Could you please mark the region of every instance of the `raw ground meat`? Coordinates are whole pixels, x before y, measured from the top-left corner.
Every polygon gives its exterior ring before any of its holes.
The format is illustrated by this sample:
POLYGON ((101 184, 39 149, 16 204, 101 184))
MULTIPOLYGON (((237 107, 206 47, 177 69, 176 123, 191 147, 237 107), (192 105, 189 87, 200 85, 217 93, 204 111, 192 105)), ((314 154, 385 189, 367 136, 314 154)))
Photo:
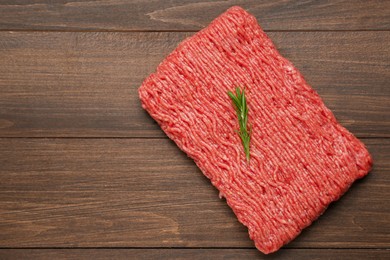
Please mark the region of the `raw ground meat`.
POLYGON ((355 180, 365 176, 371 168, 372 162, 370 155, 362 143, 338 123, 332 113, 324 104, 316 92, 307 84, 298 70, 276 50, 272 42, 262 30, 254 17, 239 7, 232 7, 216 19, 207 27, 184 41, 158 66, 157 71, 145 80, 139 90, 142 105, 157 122, 169 137, 193 160, 226 200, 241 223, 248 227, 250 237, 260 251, 267 253, 274 252, 293 239, 306 227, 319 217, 331 202, 337 200, 355 180), (227 94, 228 90, 234 91, 236 86, 245 87, 251 127, 250 162, 247 162, 239 135, 235 131, 238 127, 238 120, 231 100, 227 94))

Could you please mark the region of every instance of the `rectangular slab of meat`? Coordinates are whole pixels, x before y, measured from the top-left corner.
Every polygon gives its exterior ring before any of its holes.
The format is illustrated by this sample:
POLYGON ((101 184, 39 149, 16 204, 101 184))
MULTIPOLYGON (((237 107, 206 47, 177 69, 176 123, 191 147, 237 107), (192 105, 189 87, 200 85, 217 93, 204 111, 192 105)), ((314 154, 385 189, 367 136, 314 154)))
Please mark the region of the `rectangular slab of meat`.
POLYGON ((337 122, 333 114, 324 104, 316 92, 307 84, 298 70, 287 60, 280 55, 271 41, 259 26, 255 18, 239 7, 232 7, 216 19, 207 27, 181 43, 157 68, 157 72, 150 75, 138 90, 142 105, 159 124, 166 134, 193 160, 225 199, 241 223, 248 227, 250 237, 260 251, 267 253, 274 252, 290 241, 322 214, 329 204, 339 198, 355 180, 365 176, 371 168, 372 162, 370 155, 363 144, 337 122), (238 86, 245 90, 249 110, 248 121, 251 127, 250 160, 247 162, 238 131, 238 121, 232 102, 227 93, 238 86))

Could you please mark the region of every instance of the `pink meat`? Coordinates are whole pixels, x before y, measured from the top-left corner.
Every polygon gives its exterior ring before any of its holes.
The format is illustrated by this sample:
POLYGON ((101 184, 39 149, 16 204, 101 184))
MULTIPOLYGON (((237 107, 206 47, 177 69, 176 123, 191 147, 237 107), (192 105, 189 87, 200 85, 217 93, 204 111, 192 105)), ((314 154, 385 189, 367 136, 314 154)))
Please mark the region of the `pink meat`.
POLYGON ((339 198, 355 180, 366 175, 371 168, 372 162, 370 155, 363 144, 337 122, 333 114, 324 104, 316 92, 307 84, 298 70, 287 60, 280 55, 271 41, 258 25, 255 18, 239 7, 233 7, 212 22, 209 26, 183 42, 158 66, 157 71, 145 80, 139 90, 142 105, 159 124, 168 136, 193 160, 226 200, 241 223, 248 227, 250 237, 260 251, 267 253, 274 252, 293 239, 305 228, 321 215, 328 205, 339 198), (237 117, 227 91, 234 90, 236 86, 245 87, 251 127, 250 162, 247 162, 239 135, 235 131, 238 127, 237 117))

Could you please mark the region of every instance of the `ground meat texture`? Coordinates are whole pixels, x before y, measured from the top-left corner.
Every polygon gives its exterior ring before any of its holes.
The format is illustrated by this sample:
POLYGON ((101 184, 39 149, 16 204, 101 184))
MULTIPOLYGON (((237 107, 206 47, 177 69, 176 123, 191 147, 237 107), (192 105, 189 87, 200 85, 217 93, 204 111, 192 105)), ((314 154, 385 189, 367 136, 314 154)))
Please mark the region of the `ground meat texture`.
POLYGON ((248 227, 250 237, 260 251, 267 253, 274 252, 290 241, 322 214, 328 205, 339 198, 355 180, 365 176, 371 168, 372 162, 370 155, 362 143, 338 123, 330 110, 326 107, 317 93, 307 84, 298 70, 287 60, 280 55, 271 41, 259 26, 255 18, 239 7, 232 7, 216 19, 207 27, 181 43, 157 68, 157 72, 150 75, 138 90, 143 107, 158 123, 164 131, 197 165, 225 199, 241 223, 248 227), (237 133, 238 123, 233 104, 226 92, 234 90, 237 85, 245 89, 249 111, 249 122, 251 126, 250 161, 247 162, 240 138, 237 133))

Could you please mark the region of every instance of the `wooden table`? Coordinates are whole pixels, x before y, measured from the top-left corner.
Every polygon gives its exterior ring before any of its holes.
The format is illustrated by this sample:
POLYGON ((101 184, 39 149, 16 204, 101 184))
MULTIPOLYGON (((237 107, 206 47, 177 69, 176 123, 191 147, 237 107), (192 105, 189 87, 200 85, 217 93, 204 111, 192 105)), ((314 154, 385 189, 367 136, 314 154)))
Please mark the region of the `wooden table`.
POLYGON ((221 258, 238 259, 279 258, 287 259, 340 258, 357 259, 361 258, 384 259, 390 257, 390 71, 390 1, 137 1, 107 0, 97 1, 1 0, 0 8, 0 259, 42 258, 147 259, 217 259, 221 258), (208 24, 211 20, 234 4, 240 5, 256 16, 282 54, 297 66, 335 114, 339 121, 363 141, 374 157, 375 167, 367 177, 355 183, 343 198, 331 205, 324 215, 296 239, 278 252, 266 257, 256 250, 248 236, 246 228, 239 223, 230 209, 190 159, 173 144, 140 106, 137 90, 142 81, 178 43, 208 24))

